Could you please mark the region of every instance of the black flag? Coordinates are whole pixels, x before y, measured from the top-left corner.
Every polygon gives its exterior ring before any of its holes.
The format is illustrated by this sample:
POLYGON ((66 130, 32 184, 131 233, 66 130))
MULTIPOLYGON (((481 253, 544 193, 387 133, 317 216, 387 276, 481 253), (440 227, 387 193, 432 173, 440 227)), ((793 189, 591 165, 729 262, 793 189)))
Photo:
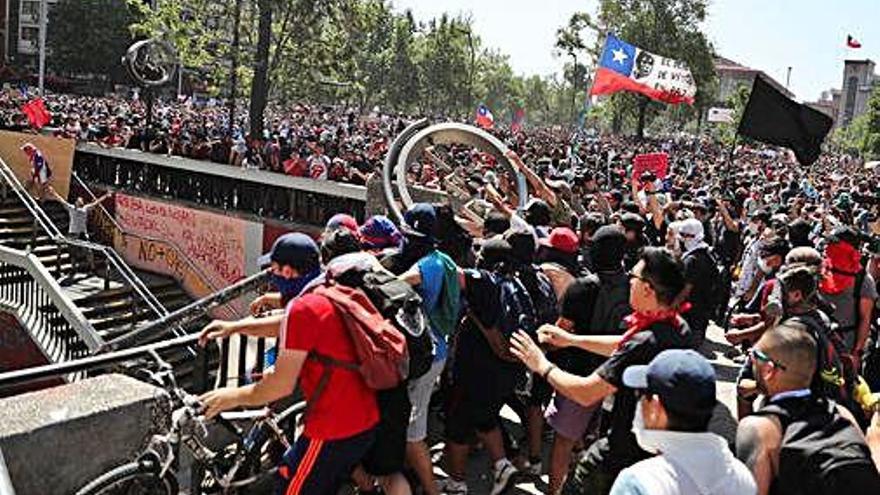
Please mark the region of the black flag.
POLYGON ((738 128, 738 133, 768 144, 783 146, 792 150, 801 165, 810 165, 817 160, 821 152, 820 146, 833 125, 833 119, 819 111, 791 100, 758 75, 755 79, 751 94, 738 128))

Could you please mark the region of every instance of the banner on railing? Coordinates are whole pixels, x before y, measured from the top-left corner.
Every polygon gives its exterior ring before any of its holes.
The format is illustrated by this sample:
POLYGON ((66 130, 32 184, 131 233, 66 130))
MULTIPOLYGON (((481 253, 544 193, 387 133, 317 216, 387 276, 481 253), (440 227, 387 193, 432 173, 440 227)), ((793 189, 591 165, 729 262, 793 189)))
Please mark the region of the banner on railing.
POLYGON ((138 268, 169 275, 181 281, 190 294, 196 297, 202 297, 218 289, 224 288, 241 279, 258 271, 257 259, 262 250, 263 228, 262 224, 233 217, 168 203, 122 194, 115 194, 116 220, 125 231, 147 239, 129 239, 120 250, 128 263, 138 268), (206 285, 200 278, 206 278, 213 288, 206 285))
MULTIPOLYGON (((46 174, 49 183, 61 196, 66 198, 69 191, 75 144, 73 140, 40 135, 5 131, 0 131, 0 156, 11 169, 22 184, 28 186, 35 174, 34 163, 31 158, 22 148, 25 144, 30 143, 39 151, 48 167, 50 172, 46 174)), ((36 196, 35 187, 29 187, 30 192, 36 196)))

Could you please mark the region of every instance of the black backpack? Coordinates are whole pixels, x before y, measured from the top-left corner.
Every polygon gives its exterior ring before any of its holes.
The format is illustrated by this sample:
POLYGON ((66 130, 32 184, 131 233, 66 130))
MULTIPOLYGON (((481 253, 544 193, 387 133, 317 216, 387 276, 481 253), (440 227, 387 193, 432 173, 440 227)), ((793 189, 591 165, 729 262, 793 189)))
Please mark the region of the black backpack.
POLYGON ((873 463, 870 451, 857 427, 839 413, 834 402, 822 398, 806 397, 783 399, 769 404, 754 413, 759 416, 776 416, 780 422, 783 432, 777 472, 770 490, 774 494, 824 495, 880 493, 880 474, 873 463))
POLYGON ((819 311, 791 317, 789 320, 804 324, 816 341, 817 347, 817 363, 816 374, 810 388, 819 396, 835 401, 850 410, 859 423, 866 426, 868 419, 861 408, 854 400, 854 391, 858 381, 857 374, 850 364, 840 357, 845 351, 843 342, 835 331, 835 324, 821 312, 819 311))
POLYGON ((530 265, 518 272, 518 277, 530 296, 535 313, 536 325, 555 323, 559 315, 559 311, 556 294, 553 286, 549 278, 538 267, 530 265))
POLYGON ((514 273, 499 274, 500 302, 502 306, 502 315, 497 327, 508 340, 516 331, 521 329, 530 335, 533 339, 537 339, 538 318, 530 294, 519 278, 514 273))
POLYGON ((361 289, 367 296, 379 312, 405 335, 409 357, 409 370, 407 374, 407 380, 419 378, 429 371, 433 363, 434 354, 432 338, 427 317, 422 309, 422 299, 412 286, 389 273, 383 271, 357 272, 345 272, 336 279, 338 283, 361 289))

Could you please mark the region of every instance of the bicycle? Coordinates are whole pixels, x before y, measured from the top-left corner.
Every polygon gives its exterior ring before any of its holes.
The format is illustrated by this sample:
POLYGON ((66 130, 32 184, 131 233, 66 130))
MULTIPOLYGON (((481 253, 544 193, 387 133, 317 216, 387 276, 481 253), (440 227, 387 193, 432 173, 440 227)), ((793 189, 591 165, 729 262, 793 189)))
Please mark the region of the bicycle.
POLYGON ((153 435, 147 447, 135 460, 116 467, 99 476, 78 491, 75 495, 177 495, 179 491, 177 474, 181 443, 195 460, 194 473, 200 472, 194 479, 192 494, 241 494, 245 488, 258 486, 271 480, 277 471, 281 456, 291 444, 281 426, 287 419, 294 419, 305 410, 305 403, 299 402, 276 414, 270 409, 222 414, 211 421, 227 430, 235 437, 235 441, 222 450, 212 450, 206 443, 208 433, 207 422, 200 412, 202 408, 196 397, 188 393, 177 385, 170 365, 153 352, 152 357, 160 368, 155 372, 143 367, 146 378, 167 392, 172 406, 171 423, 166 433, 153 435), (245 433, 233 422, 253 421, 245 433))

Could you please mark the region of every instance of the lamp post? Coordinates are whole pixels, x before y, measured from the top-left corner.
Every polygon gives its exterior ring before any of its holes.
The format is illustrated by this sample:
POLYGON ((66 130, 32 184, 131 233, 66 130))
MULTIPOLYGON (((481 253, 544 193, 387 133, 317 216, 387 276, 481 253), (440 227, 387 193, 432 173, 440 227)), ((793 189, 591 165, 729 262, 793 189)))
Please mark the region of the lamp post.
POLYGON ((39 23, 39 54, 38 58, 39 62, 38 77, 39 96, 44 96, 45 71, 46 53, 46 42, 47 18, 47 0, 40 0, 39 23))

